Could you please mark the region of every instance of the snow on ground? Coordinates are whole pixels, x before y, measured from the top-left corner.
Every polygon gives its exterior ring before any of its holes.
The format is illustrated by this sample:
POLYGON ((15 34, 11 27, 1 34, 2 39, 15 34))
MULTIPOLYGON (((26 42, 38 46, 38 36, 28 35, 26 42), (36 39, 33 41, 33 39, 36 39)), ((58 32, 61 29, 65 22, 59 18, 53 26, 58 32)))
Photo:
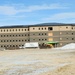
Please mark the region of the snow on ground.
POLYGON ((56 48, 54 49, 62 49, 60 50, 71 49, 69 50, 75 49, 75 43, 71 43, 69 44, 68 44, 64 46, 56 48))

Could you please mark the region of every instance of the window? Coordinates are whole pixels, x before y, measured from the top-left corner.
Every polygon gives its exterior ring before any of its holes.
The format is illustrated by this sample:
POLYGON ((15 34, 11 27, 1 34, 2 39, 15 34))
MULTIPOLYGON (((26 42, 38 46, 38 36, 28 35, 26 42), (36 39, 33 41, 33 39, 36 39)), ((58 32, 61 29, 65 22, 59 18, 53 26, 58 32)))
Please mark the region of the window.
POLYGON ((5 43, 5 40, 4 41, 5 43))
POLYGON ((68 28, 67 26, 66 29, 68 28))
POLYGON ((7 31, 8 33, 8 28, 7 31))
POLYGON ((40 36, 40 33, 39 34, 40 36))
POLYGON ((53 41, 53 38, 49 38, 48 41, 53 41))
POLYGON ((2 30, 1 31, 2 33, 2 30))
POLYGON ((8 40, 7 41, 8 43, 8 40))
POLYGON ((15 46, 18 47, 18 45, 15 46))
POLYGON ((43 28, 42 29, 43 31, 43 28))
POLYGON ((73 33, 72 34, 73 36, 73 33))
POLYGON ((17 32, 17 29, 16 30, 17 32))
POLYGON ((42 34, 43 36, 43 33, 42 34))
POLYGON ((8 48, 8 45, 7 46, 8 48))
POLYGON ((14 32, 14 29, 13 30, 14 32))
POLYGON ((5 30, 4 31, 5 33, 5 30))
POLYGON ((25 41, 26 41, 26 40, 25 39, 25 41))
POLYGON ((6 47, 5 44, 4 47, 6 47))
POLYGON ((10 46, 11 48, 11 45, 10 46))
POLYGON ((23 32, 23 29, 22 30, 23 32))
POLYGON ((40 31, 40 28, 39 29, 40 31))
POLYGON ((1 36, 2 38, 2 35, 1 36))
POLYGON ((10 36, 11 38, 11 35, 10 36))
POLYGON ((45 29, 46 31, 46 28, 45 29))
POLYGON ((25 30, 26 32, 26 29, 25 30))
POLYGON ((73 27, 72 28, 73 30, 73 27))
POLYGON ((33 30, 35 29, 34 27, 33 30))
POLYGON ((62 38, 59 39, 62 40, 62 38))
POLYGON ((11 43, 11 40, 10 41, 11 43))
POLYGON ((4 36, 5 38, 5 35, 4 36))
POLYGON ((14 40, 13 41, 14 43, 14 40))
POLYGON ((15 47, 15 45, 12 46, 15 47))
POLYGON ((1 47, 3 47, 2 44, 1 47))
POLYGON ((11 32, 11 29, 10 30, 11 32))
POLYGON ((46 36, 46 33, 45 34, 46 36))
POLYGON ((47 40, 46 38, 45 40, 47 40))
POLYGON ((29 32, 29 27, 28 30, 29 32))
POLYGON ((68 34, 67 32, 66 34, 68 34))
POLYGON ((34 33, 33 35, 35 35, 34 33))
POLYGON ((53 33, 48 33, 48 36, 53 36, 53 33))
POLYGON ((53 30, 53 28, 52 27, 48 27, 48 30, 53 30))
POLYGON ((62 43, 59 44, 62 46, 62 43))
POLYGON ((74 40, 74 38, 71 39, 74 40))
POLYGON ((43 38, 42 41, 44 40, 43 38))
POLYGON ((20 29, 19 30, 20 32, 20 29))
POLYGON ((22 46, 24 46, 23 44, 22 46))
POLYGON ((29 41, 29 40, 28 39, 28 41, 29 41))

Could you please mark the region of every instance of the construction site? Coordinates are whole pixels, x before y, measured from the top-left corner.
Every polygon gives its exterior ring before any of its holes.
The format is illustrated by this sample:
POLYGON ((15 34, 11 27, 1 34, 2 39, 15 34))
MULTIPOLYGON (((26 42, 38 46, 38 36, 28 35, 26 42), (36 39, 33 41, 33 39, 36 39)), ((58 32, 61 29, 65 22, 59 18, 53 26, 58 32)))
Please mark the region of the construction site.
MULTIPOLYGON (((35 49, 27 48, 22 49, 10 50, 0 50, 0 75, 75 75, 75 43, 71 43, 64 46, 55 48, 48 48, 44 49, 34 48, 35 49)), ((52 47, 54 46, 50 45, 48 46, 52 47)), ((25 47, 29 47, 27 46, 29 45, 25 46, 25 47)), ((37 46, 36 44, 35 46, 37 46)))

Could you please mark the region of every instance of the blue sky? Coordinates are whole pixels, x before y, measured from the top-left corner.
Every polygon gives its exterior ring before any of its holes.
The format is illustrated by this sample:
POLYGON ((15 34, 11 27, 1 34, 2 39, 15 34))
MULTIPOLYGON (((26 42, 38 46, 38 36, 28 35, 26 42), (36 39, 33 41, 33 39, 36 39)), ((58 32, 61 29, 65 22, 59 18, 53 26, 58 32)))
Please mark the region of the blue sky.
POLYGON ((75 23, 75 0, 0 0, 0 26, 3 26, 8 25, 6 26, 15 25, 29 25, 33 24, 46 23, 50 23, 54 22, 61 23, 75 23))

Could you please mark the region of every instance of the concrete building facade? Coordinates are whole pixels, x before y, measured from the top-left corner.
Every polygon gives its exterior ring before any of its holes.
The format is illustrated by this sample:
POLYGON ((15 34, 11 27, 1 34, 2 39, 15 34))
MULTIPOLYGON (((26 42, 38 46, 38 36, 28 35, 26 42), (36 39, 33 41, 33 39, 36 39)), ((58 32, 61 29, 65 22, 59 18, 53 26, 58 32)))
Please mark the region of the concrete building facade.
POLYGON ((58 41, 56 42, 58 42, 57 47, 60 47, 69 43, 74 43, 75 41, 75 25, 69 24, 62 24, 58 25, 33 25, 25 26, 27 25, 23 26, 12 26, 0 27, 0 47, 2 48, 11 49, 18 48, 22 46, 26 43, 29 42, 38 42, 40 47, 41 46, 46 42, 58 41))

